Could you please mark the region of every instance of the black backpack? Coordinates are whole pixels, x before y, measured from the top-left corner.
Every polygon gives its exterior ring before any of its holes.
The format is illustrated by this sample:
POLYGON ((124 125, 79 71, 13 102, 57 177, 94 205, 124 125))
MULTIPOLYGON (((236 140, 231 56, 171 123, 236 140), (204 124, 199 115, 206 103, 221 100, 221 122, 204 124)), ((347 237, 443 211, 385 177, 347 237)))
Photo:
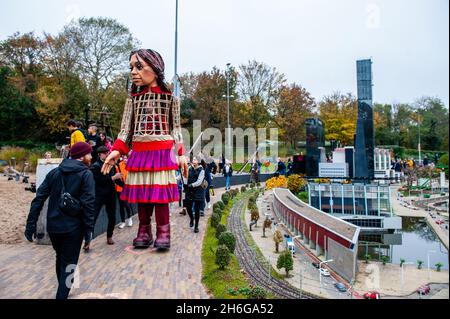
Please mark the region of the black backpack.
POLYGON ((69 216, 74 217, 78 217, 82 212, 82 207, 80 201, 74 197, 69 193, 65 191, 65 185, 62 171, 60 169, 59 171, 62 185, 62 189, 60 198, 59 203, 59 207, 61 211, 69 216))

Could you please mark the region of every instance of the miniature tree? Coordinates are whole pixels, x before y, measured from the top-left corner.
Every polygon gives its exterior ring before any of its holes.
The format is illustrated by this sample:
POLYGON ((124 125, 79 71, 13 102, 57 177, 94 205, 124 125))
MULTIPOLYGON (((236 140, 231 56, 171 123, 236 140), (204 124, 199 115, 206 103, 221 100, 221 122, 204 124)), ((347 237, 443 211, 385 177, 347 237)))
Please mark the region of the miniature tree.
POLYGON ((273 239, 275 243, 276 254, 277 253, 279 253, 279 245, 284 239, 282 233, 278 230, 276 230, 274 234, 273 239))
POLYGON ((263 224, 263 237, 266 238, 265 232, 266 228, 269 228, 270 230, 272 223, 272 221, 267 217, 263 224))
POLYGON ((250 299, 265 299, 267 296, 267 291, 264 289, 260 287, 253 287, 248 295, 250 299))
POLYGON ((211 226, 215 228, 217 228, 217 227, 219 224, 221 220, 221 216, 216 213, 213 213, 211 217, 211 226))
POLYGON ((251 221, 254 222, 255 227, 257 227, 257 223, 260 217, 258 209, 255 206, 251 211, 251 221))
POLYGON ((381 255, 381 260, 383 265, 387 265, 385 264, 390 261, 390 258, 387 256, 383 255, 382 257, 381 255))
POLYGON ((439 262, 435 264, 436 270, 436 271, 440 272, 443 265, 443 264, 439 262))
POLYGON ((217 202, 217 204, 223 211, 225 209, 225 205, 222 201, 218 201, 220 202, 217 202))
POLYGON ((225 231, 220 235, 218 244, 227 246, 230 252, 230 253, 234 253, 236 245, 236 239, 234 235, 230 232, 229 231, 225 231))
POLYGON ((222 198, 221 196, 222 202, 225 204, 223 205, 228 205, 228 204, 230 200, 230 193, 227 192, 227 193, 222 194, 222 198))
POLYGON ((224 206, 222 207, 219 202, 215 203, 213 205, 213 210, 216 210, 217 208, 221 210, 225 209, 224 208, 224 206))
POLYGON ((294 174, 290 176, 289 175, 287 182, 287 186, 290 191, 294 194, 297 194, 306 186, 307 182, 306 180, 299 175, 298 174, 294 174))
POLYGON ((227 231, 227 230, 226 226, 222 224, 218 224, 216 228, 216 238, 219 239, 219 238, 222 233, 227 231))
POLYGON ((222 216, 223 212, 222 208, 221 210, 219 206, 217 206, 213 208, 213 213, 215 213, 219 215, 220 216, 222 216))
POLYGON ((424 262, 421 260, 417 260, 417 269, 422 269, 422 266, 424 262))
POLYGON ((216 251, 216 258, 215 262, 219 267, 222 270, 224 270, 226 266, 228 266, 231 259, 230 251, 226 245, 219 245, 216 251))
POLYGON ((366 265, 367 264, 368 264, 371 259, 372 258, 370 254, 366 254, 364 257, 366 265))
POLYGON ((402 265, 407 261, 405 259, 401 258, 400 259, 400 267, 402 267, 402 265))
POLYGON ((293 263, 294 263, 291 252, 287 250, 283 252, 282 252, 277 261, 277 268, 280 269, 284 268, 286 272, 286 276, 288 277, 289 275, 289 271, 293 270, 293 263))

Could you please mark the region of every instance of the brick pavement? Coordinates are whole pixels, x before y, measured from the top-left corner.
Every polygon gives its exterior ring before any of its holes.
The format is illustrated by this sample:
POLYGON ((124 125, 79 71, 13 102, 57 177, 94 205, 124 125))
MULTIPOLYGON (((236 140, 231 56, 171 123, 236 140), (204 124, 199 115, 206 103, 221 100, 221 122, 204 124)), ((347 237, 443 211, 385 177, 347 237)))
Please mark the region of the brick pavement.
MULTIPOLYGON (((72 290, 69 298, 92 299, 198 299, 211 298, 201 282, 202 275, 201 250, 207 220, 212 210, 206 210, 206 216, 200 219, 200 234, 194 234, 188 223, 188 217, 180 215, 178 208, 173 211, 171 219, 172 239, 172 248, 167 252, 159 252, 153 249, 141 251, 135 251, 131 245, 137 231, 137 218, 133 219, 135 225, 131 228, 120 229, 116 228, 114 238, 116 244, 110 247, 106 243, 106 235, 100 236, 94 240, 91 246, 92 250, 89 254, 81 253, 79 264, 80 283, 79 287, 72 290)), ((12 245, 0 245, 0 299, 53 299, 56 292, 57 284, 54 268, 55 258, 53 249, 49 246, 40 246, 29 243, 23 243, 12 245)), ((212 198, 212 203, 219 199, 224 189, 216 190, 216 196, 212 198)), ((156 233, 153 217, 153 233, 156 233)))

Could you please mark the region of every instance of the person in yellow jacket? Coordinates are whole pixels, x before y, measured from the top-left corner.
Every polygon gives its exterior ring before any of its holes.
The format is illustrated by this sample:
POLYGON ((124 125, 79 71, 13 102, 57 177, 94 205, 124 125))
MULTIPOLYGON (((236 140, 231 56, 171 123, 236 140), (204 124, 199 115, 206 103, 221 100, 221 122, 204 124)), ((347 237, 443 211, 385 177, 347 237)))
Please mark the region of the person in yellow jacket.
POLYGON ((121 173, 122 177, 119 183, 116 182, 116 190, 118 197, 120 210, 121 222, 118 227, 122 229, 126 226, 131 227, 133 226, 132 217, 132 210, 130 204, 120 198, 121 193, 125 184, 126 179, 127 175, 126 165, 127 161, 127 156, 123 156, 122 160, 116 166, 116 172, 121 173))
POLYGON ((77 143, 80 142, 86 142, 86 139, 84 135, 80 129, 79 129, 77 124, 79 124, 74 120, 70 120, 69 122, 68 120, 67 127, 68 129, 71 133, 71 138, 70 147, 71 147, 77 143))

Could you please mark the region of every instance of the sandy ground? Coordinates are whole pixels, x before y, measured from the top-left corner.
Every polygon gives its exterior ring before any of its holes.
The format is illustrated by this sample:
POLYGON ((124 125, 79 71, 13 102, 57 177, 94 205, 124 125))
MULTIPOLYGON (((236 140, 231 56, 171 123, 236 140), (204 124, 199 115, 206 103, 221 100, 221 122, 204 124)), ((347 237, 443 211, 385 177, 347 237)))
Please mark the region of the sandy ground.
MULTIPOLYGON (((402 290, 401 271, 401 267, 398 265, 390 264, 382 265, 382 263, 376 262, 370 262, 367 264, 364 262, 359 262, 358 265, 359 269, 354 287, 354 289, 361 293, 369 291, 379 291, 382 295, 395 296, 403 296, 411 294, 422 285, 430 283, 449 283, 449 272, 445 270, 441 270, 441 272, 431 269, 429 275, 426 266, 420 270, 414 265, 404 265, 404 272, 403 274, 404 282, 402 290)), ((448 287, 447 289, 446 295, 448 299, 448 287)))
MULTIPOLYGON (((14 244, 23 242, 24 238, 23 234, 25 227, 26 220, 30 207, 31 201, 35 198, 35 194, 25 190, 25 187, 29 187, 31 185, 14 181, 8 181, 6 176, 0 175, 0 244, 14 244)), ((30 174, 30 182, 35 182, 35 176, 30 174)))

